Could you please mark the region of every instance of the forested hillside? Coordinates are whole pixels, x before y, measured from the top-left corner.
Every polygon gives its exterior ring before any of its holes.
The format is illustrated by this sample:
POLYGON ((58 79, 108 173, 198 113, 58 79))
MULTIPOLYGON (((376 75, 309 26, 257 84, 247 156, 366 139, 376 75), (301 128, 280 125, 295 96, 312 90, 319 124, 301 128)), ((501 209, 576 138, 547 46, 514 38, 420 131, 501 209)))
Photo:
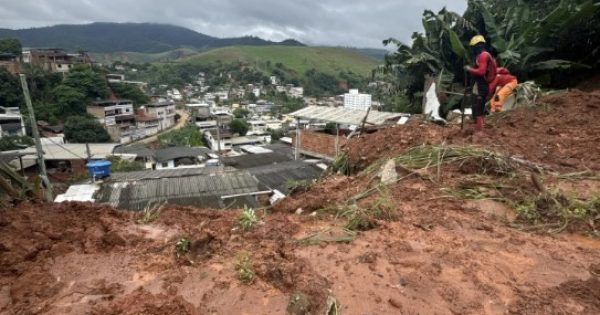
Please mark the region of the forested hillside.
POLYGON ((0 38, 5 37, 18 38, 25 47, 58 47, 70 50, 77 50, 81 49, 93 52, 120 52, 124 51, 131 52, 157 53, 177 49, 182 47, 205 48, 210 48, 234 45, 302 45, 298 41, 289 40, 279 43, 268 41, 255 37, 227 38, 223 39, 205 35, 183 27, 162 24, 140 23, 93 23, 84 25, 59 25, 47 27, 16 30, 0 29, 0 38))

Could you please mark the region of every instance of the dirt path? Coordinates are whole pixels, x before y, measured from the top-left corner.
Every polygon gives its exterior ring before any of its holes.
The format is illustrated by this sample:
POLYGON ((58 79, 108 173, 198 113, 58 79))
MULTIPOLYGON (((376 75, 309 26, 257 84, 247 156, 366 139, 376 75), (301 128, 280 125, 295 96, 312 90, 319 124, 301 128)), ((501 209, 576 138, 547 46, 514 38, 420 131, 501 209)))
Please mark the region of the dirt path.
POLYGON ((177 124, 171 128, 162 132, 158 134, 138 141, 130 143, 129 145, 138 144, 149 144, 157 141, 159 136, 163 134, 167 133, 171 131, 180 129, 184 127, 187 123, 189 118, 189 114, 184 110, 177 110, 177 112, 180 116, 180 118, 177 124))

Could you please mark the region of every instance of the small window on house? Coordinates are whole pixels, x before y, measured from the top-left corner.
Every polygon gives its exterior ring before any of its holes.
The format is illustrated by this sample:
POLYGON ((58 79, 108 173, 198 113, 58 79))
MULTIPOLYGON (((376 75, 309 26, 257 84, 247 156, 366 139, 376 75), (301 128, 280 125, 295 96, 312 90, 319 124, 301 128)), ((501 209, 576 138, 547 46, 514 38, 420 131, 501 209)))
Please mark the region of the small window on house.
POLYGON ((164 168, 167 168, 169 166, 168 162, 164 162, 162 164, 161 162, 161 166, 164 168))

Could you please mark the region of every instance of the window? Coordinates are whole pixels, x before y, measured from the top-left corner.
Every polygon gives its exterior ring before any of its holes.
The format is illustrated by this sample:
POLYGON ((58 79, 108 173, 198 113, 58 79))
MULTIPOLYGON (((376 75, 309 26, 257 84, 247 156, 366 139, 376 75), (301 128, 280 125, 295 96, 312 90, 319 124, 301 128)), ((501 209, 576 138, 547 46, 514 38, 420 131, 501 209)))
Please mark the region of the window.
POLYGON ((168 162, 164 162, 160 164, 162 165, 161 166, 164 168, 168 168, 169 166, 168 162))

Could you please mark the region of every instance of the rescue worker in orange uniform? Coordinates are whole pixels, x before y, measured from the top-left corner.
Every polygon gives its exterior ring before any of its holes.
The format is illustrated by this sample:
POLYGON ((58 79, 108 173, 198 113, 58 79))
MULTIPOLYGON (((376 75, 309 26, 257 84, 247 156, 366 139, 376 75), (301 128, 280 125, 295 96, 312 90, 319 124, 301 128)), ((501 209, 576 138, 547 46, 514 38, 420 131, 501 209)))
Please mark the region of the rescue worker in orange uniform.
POLYGON ((498 72, 496 80, 496 87, 500 88, 495 94, 491 101, 491 112, 501 112, 507 97, 512 94, 518 85, 518 81, 516 77, 511 74, 506 68, 501 67, 498 68, 498 72))
POLYGON ((494 93, 495 82, 497 75, 497 65, 495 60, 491 54, 486 49, 486 40, 482 35, 478 35, 471 38, 470 45, 476 60, 476 67, 465 66, 465 70, 468 72, 474 77, 477 84, 478 92, 478 100, 476 104, 473 104, 473 115, 476 125, 476 131, 482 131, 485 123, 485 108, 486 103, 494 93))

